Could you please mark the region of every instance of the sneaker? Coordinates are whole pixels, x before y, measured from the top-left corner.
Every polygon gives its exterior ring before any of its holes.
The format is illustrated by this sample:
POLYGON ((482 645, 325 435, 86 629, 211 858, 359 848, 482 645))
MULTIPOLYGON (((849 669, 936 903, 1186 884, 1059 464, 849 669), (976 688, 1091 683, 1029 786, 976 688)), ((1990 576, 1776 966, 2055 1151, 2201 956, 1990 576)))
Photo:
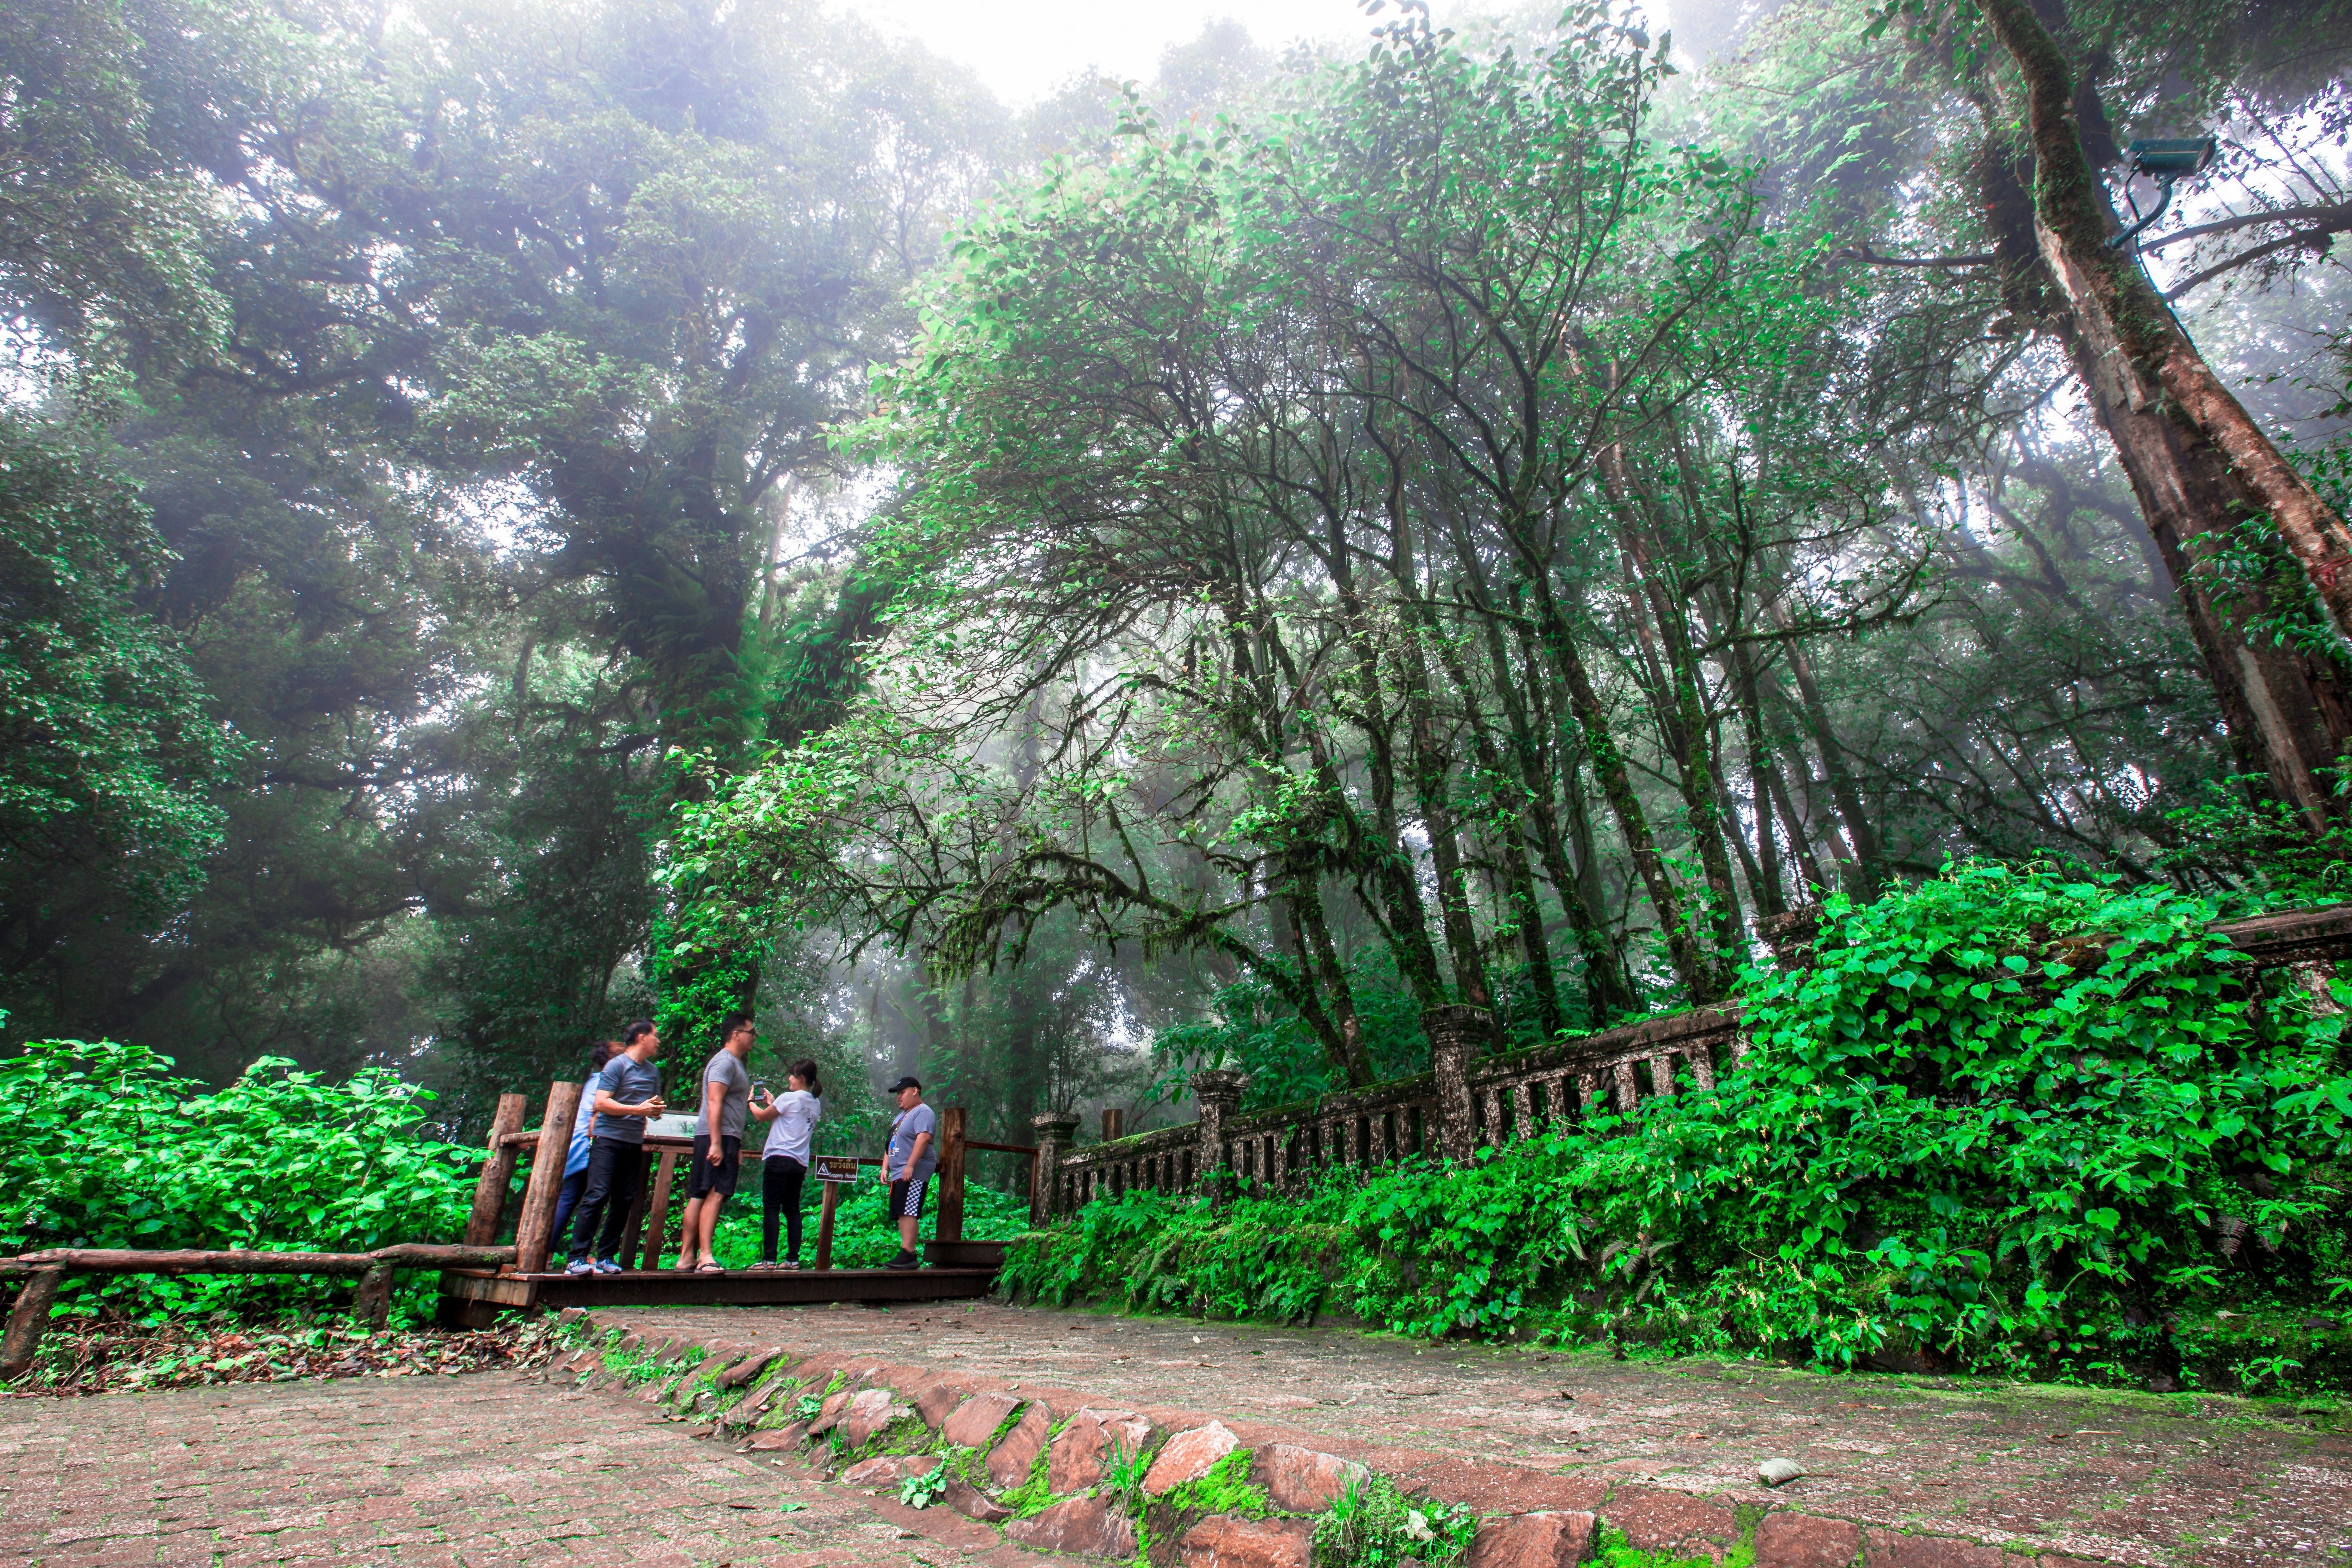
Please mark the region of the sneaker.
POLYGON ((895 1270, 911 1270, 918 1267, 918 1259, 915 1254, 902 1250, 883 1267, 895 1270))
POLYGON ((575 1258, 569 1260, 565 1267, 565 1274, 572 1276, 583 1276, 594 1272, 594 1265, 586 1258, 575 1258))
POLYGON ((618 1263, 610 1258, 601 1258, 596 1260, 593 1266, 594 1271, 601 1275, 617 1274, 623 1271, 618 1263))

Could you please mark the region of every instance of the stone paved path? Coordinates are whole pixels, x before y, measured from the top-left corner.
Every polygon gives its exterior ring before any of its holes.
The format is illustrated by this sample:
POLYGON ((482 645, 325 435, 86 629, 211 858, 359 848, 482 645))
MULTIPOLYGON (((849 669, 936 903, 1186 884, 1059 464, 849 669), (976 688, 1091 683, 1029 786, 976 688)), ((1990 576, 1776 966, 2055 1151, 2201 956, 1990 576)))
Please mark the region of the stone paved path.
POLYGON ((234 1568, 281 1563, 499 1568, 664 1568, 730 1563, 735 1568, 1051 1567, 1053 1561, 1000 1545, 993 1532, 936 1510, 921 1516, 922 1538, 901 1529, 910 1510, 698 1441, 626 1397, 564 1390, 508 1373, 460 1376, 264 1384, 69 1400, 0 1399, 0 1563, 55 1568, 162 1564, 234 1568))
POLYGON ((1601 1356, 1459 1344, 1427 1346, 1344 1330, 1294 1331, 965 1303, 891 1308, 646 1309, 604 1314, 641 1330, 927 1363, 1126 1405, 1201 1411, 1373 1463, 1388 1474, 1489 1509, 1593 1508, 1612 1480, 1630 1479, 1830 1513, 1874 1526, 1958 1535, 2053 1562, 2068 1554, 2158 1565, 2352 1564, 2352 1436, 2220 1396, 2116 1394, 1958 1378, 1835 1377, 1749 1362, 1613 1363, 1601 1356), (1756 1485, 1755 1465, 1773 1454, 1798 1459, 1809 1476, 1775 1495, 1756 1485), (1496 1463, 1514 1466, 1511 1496, 1486 1496, 1496 1463))

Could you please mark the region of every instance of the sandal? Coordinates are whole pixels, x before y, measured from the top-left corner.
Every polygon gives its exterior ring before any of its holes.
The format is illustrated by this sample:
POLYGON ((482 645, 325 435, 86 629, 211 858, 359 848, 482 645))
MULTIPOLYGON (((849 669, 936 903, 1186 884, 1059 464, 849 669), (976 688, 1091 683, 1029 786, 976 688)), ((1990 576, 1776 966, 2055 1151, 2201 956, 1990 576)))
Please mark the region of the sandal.
POLYGON ((702 1274, 723 1274, 727 1272, 725 1268, 714 1261, 707 1260, 698 1266, 694 1271, 702 1274))

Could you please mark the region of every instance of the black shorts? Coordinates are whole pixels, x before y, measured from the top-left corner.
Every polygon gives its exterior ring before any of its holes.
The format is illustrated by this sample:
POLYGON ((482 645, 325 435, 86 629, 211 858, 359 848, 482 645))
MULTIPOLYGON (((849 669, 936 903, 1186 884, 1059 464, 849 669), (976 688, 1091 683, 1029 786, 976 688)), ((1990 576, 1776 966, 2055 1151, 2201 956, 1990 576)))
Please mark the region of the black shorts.
POLYGON ((723 1197, 734 1194, 740 1168, 740 1138, 737 1136, 721 1136, 722 1159, 715 1167, 709 1160, 709 1135, 706 1133, 694 1134, 691 1157, 692 1173, 688 1198, 699 1198, 714 1192, 723 1197))
POLYGON ((888 1217, 894 1221, 900 1218, 919 1218, 921 1213, 929 1177, 911 1182, 904 1180, 894 1181, 889 1187, 888 1217))

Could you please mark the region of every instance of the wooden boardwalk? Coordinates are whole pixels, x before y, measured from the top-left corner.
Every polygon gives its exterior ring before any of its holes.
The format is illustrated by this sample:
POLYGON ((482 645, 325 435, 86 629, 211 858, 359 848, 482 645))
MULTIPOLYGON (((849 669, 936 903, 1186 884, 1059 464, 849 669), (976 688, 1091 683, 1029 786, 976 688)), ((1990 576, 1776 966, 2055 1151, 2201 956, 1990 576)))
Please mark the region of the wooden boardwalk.
MULTIPOLYGON (((617 1274, 573 1276, 562 1271, 553 1219, 564 1161, 537 1158, 540 1148, 564 1151, 583 1086, 561 1080, 551 1084, 539 1132, 529 1131, 523 1095, 500 1096, 466 1232, 469 1239, 500 1234, 518 1158, 530 1156, 530 1170, 514 1222, 513 1262, 499 1268, 452 1268, 442 1274, 440 1314, 445 1323, 485 1327, 502 1310, 566 1308, 724 1305, 761 1306, 977 1299, 990 1293, 1005 1243, 963 1237, 966 1160, 973 1149, 1037 1159, 1034 1147, 994 1144, 967 1139, 964 1108, 941 1109, 935 1239, 924 1243, 927 1267, 909 1270, 831 1268, 833 1226, 845 1184, 824 1180, 814 1240, 815 1268, 801 1270, 735 1270, 709 1275, 662 1267, 677 1243, 672 1204, 681 1188, 692 1139, 674 1131, 649 1131, 643 1142, 636 1196, 626 1215, 616 1255, 624 1268, 617 1274)), ((877 1156, 855 1158, 856 1167, 879 1166, 877 1156)))
POLYGON ((488 1270, 449 1270, 442 1276, 442 1292, 448 1315, 462 1321, 483 1320, 502 1310, 710 1305, 762 1306, 980 1299, 989 1295, 996 1272, 992 1266, 909 1269, 737 1270, 717 1275, 664 1269, 578 1276, 557 1272, 501 1274, 488 1270))

